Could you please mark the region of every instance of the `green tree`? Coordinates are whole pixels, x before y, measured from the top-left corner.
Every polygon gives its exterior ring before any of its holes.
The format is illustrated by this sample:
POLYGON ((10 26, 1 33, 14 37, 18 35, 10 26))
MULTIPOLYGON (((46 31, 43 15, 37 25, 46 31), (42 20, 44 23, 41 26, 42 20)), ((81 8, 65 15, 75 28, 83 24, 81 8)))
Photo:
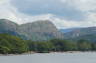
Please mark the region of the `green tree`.
POLYGON ((28 51, 28 47, 27 43, 23 40, 17 37, 11 35, 5 34, 0 34, 0 53, 20 53, 27 52, 28 51))
POLYGON ((55 49, 53 50, 58 51, 66 51, 77 50, 77 46, 76 42, 72 42, 67 40, 63 40, 56 39, 52 40, 51 41, 55 47, 55 49))
POLYGON ((79 40, 78 41, 78 50, 85 51, 87 51, 92 50, 92 46, 90 42, 86 40, 81 40, 83 39, 79 40))

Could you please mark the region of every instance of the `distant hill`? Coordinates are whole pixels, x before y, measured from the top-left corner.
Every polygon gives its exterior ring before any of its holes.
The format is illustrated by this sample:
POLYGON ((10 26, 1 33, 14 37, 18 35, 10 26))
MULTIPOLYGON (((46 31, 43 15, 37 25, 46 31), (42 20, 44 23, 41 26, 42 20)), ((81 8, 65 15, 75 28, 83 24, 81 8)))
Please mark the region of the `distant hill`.
POLYGON ((57 38, 61 39, 64 38, 63 34, 56 28, 52 22, 48 21, 44 21, 40 20, 42 21, 38 21, 31 23, 30 23, 19 25, 6 19, 0 19, 0 33, 7 33, 13 35, 18 36, 24 39, 36 41, 50 40, 51 39, 57 38))
POLYGON ((75 40, 84 39, 89 40, 93 42, 94 41, 96 41, 95 37, 96 39, 96 27, 88 27, 86 28, 79 28, 66 33, 63 35, 67 38, 65 39, 71 39, 75 40))
POLYGON ((64 33, 70 32, 79 28, 69 28, 67 29, 60 29, 61 32, 64 33))

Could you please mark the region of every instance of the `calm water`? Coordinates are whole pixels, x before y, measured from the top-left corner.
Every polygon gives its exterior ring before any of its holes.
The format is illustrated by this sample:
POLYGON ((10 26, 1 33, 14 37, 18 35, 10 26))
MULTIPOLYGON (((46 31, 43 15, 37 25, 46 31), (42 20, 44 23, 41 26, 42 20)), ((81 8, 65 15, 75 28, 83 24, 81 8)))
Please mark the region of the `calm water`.
POLYGON ((96 63, 96 53, 86 52, 88 53, 52 53, 46 54, 48 53, 44 54, 39 54, 39 53, 28 55, 24 55, 18 56, 20 55, 14 56, 0 56, 0 63, 96 63))

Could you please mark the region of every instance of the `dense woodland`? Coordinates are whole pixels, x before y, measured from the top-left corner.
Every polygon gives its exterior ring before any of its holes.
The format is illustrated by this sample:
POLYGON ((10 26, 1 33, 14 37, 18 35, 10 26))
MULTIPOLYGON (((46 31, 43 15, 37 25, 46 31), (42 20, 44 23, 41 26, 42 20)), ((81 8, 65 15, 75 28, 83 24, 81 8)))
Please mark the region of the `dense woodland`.
POLYGON ((57 52, 72 51, 96 51, 96 43, 90 42, 87 40, 82 39, 77 41, 66 40, 54 39, 47 41, 40 41, 42 42, 38 41, 40 42, 37 41, 23 40, 17 37, 11 35, 5 34, 0 34, 0 54, 19 54, 31 51, 39 53, 44 53, 53 52, 57 52))

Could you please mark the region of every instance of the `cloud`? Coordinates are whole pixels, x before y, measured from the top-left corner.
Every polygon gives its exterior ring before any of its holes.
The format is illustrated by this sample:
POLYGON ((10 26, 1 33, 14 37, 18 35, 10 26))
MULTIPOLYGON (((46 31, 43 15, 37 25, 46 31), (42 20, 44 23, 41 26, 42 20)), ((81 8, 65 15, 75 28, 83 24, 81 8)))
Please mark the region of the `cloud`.
POLYGON ((53 22, 56 26, 56 27, 60 29, 61 28, 66 28, 79 27, 83 27, 96 26, 96 15, 95 10, 96 12, 95 7, 96 5, 92 3, 96 3, 95 2, 94 0, 90 0, 93 2, 89 2, 89 0, 64 0, 45 0, 41 2, 41 0, 23 0, 23 3, 22 0, 16 0, 16 2, 15 1, 15 0, 14 1, 15 3, 12 4, 12 1, 8 0, 1 0, 0 3, 0 16, 1 20, 3 18, 11 20, 14 22, 21 24, 35 21, 40 20, 49 20, 53 22), (61 11, 63 7, 64 5, 64 9, 62 10, 65 10, 60 13, 59 11, 61 11), (42 9, 46 9, 44 13, 42 11, 41 13, 42 9), (43 5, 42 2, 45 3, 44 6, 44 8, 42 8, 43 5), (37 5, 35 5, 34 1, 35 2, 39 4, 37 5), (41 5, 41 9, 40 7, 38 11, 38 7, 39 6, 41 5), (24 3, 26 2, 26 4, 22 4, 24 3), (34 11, 34 12, 30 12, 32 11, 34 10, 34 11), (37 8, 35 8, 36 6, 37 6, 37 8), (37 10, 36 13, 35 10, 37 10), (63 12, 64 14, 64 15, 62 14, 63 12), (59 2, 60 4, 57 3, 59 2), (55 5, 52 4, 54 3, 55 5), (14 4, 15 6, 12 5, 14 4), (86 6, 89 5, 88 7, 86 6), (46 10, 49 9, 48 11, 46 10), (82 3, 83 2, 85 3, 82 3), (32 6, 33 5, 35 6, 32 6), (24 8, 21 8, 22 7, 24 8), (51 7, 53 8, 50 8, 51 7))
POLYGON ((78 20, 76 21, 84 20, 86 17, 86 13, 79 10, 72 6, 67 4, 67 0, 66 3, 62 3, 62 1, 58 0, 13 0, 11 1, 14 6, 17 7, 17 8, 19 12, 27 14, 32 16, 46 14, 51 14, 55 15, 59 17, 61 17, 67 20, 78 20))
POLYGON ((88 12, 91 11, 96 10, 96 0, 61 0, 63 3, 67 3, 68 5, 73 7, 84 12, 88 12), (65 2, 63 2, 63 1, 64 1, 65 2))
MULTIPOLYGON (((96 21, 94 19, 92 22, 92 19, 87 21, 88 20, 82 21, 77 22, 79 21, 68 21, 63 19, 57 18, 53 18, 51 21, 56 25, 58 29, 63 29, 70 28, 74 28, 87 27, 91 27, 96 26, 96 21)), ((96 19, 96 18, 95 17, 95 19, 96 19)))
POLYGON ((13 6, 12 5, 10 2, 10 0, 6 0, 4 1, 0 1, 1 2, 0 5, 0 19, 8 19, 19 24, 22 24, 35 21, 40 20, 46 20, 50 19, 50 17, 54 16, 51 14, 47 14, 35 16, 31 16, 18 12, 17 8, 16 8, 13 6))
POLYGON ((0 0, 0 4, 2 4, 7 1, 9 0, 0 0))

